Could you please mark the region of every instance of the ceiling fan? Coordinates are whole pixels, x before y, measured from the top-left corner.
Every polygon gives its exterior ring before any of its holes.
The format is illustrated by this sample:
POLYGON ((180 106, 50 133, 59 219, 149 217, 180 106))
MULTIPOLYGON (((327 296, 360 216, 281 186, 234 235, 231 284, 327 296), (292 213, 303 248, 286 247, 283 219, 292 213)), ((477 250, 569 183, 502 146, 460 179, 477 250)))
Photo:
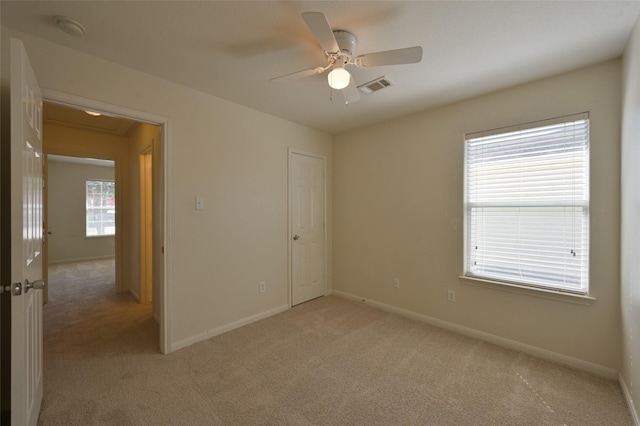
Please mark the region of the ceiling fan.
POLYGON ((422 60, 422 47, 418 46, 366 54, 354 57, 354 53, 357 43, 357 37, 350 32, 342 30, 332 30, 324 14, 320 12, 303 12, 302 17, 323 50, 327 60, 327 65, 283 75, 269 80, 276 83, 319 74, 331 69, 327 77, 329 86, 334 89, 342 91, 346 104, 357 101, 360 97, 353 76, 344 68, 348 65, 354 65, 359 68, 379 66, 418 63, 422 60))

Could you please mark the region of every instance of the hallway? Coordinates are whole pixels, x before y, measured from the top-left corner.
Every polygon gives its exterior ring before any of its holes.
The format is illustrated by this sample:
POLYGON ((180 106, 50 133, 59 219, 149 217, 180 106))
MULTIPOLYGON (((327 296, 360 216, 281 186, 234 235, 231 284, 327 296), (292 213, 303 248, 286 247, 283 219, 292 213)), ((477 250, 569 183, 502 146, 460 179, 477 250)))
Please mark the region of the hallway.
POLYGON ((51 265, 49 269, 49 300, 44 309, 44 366, 47 373, 45 377, 45 397, 47 393, 47 377, 51 377, 57 358, 85 357, 119 352, 125 347, 145 352, 159 352, 158 343, 158 326, 152 318, 151 304, 138 304, 129 293, 114 293, 114 259, 101 260, 51 265))
POLYGON ((49 265, 49 300, 43 310, 44 334, 44 393, 40 422, 46 424, 48 408, 58 405, 73 407, 74 396, 95 394, 96 390, 92 388, 93 379, 103 371, 109 371, 105 366, 123 361, 119 356, 126 356, 129 362, 114 370, 124 372, 136 366, 128 365, 136 354, 160 354, 158 344, 159 327, 153 319, 150 304, 141 305, 128 293, 115 293, 114 273, 115 259, 49 265))

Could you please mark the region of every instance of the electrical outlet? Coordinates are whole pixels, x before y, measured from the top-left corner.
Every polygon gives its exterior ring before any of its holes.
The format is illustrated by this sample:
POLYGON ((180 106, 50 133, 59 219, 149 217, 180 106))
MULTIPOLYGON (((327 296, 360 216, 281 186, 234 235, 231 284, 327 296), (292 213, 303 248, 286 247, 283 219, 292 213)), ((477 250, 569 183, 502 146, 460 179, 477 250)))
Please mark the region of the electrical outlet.
POLYGON ((454 302, 456 301, 456 297, 455 292, 454 290, 448 290, 447 297, 449 302, 454 302))
POLYGON ((265 293, 266 291, 266 283, 265 281, 261 281, 260 283, 259 281, 259 293, 265 293))
POLYGON ((400 280, 398 278, 394 278, 393 283, 393 287, 399 289, 400 285, 400 280))

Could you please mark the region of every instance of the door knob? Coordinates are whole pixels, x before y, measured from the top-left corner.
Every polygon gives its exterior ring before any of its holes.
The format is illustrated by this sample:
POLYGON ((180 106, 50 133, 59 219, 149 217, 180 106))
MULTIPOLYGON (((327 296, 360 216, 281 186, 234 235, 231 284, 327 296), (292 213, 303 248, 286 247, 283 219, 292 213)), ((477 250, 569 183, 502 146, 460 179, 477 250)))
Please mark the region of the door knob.
POLYGON ((10 285, 4 285, 0 286, 0 293, 9 292, 11 292, 13 296, 18 296, 22 294, 22 283, 18 282, 10 285))
POLYGON ((25 280, 25 284, 24 288, 26 293, 31 289, 37 290, 38 289, 43 289, 45 286, 45 282, 42 280, 37 280, 33 282, 29 282, 29 280, 25 280))
POLYGON ((31 282, 27 279, 25 279, 25 284, 18 282, 10 285, 6 285, 0 286, 0 293, 11 292, 13 296, 18 296, 22 294, 23 290, 25 294, 31 289, 43 289, 45 286, 45 282, 42 280, 38 280, 31 282))
POLYGON ((297 234, 293 236, 293 240, 299 240, 300 236, 299 238, 299 234, 298 236, 297 234))

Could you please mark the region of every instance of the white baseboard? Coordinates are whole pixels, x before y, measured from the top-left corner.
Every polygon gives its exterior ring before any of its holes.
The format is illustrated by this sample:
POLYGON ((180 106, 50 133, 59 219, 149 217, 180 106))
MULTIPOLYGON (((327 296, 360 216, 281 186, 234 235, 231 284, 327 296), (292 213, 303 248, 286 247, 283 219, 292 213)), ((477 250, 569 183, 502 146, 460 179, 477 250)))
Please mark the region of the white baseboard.
POLYGON ((250 316, 228 324, 212 329, 191 337, 175 342, 171 344, 171 352, 178 350, 199 342, 227 332, 251 323, 267 318, 285 311, 289 309, 289 305, 284 305, 250 316))
POLYGON ((420 321, 445 329, 504 347, 529 354, 535 356, 612 379, 618 378, 618 373, 616 370, 586 361, 564 355, 526 344, 494 335, 428 316, 372 300, 340 291, 332 290, 332 294, 350 300, 358 302, 363 302, 373 307, 389 312, 420 321))
POLYGON ((640 426, 640 419, 633 403, 630 392, 623 377, 619 373, 618 377, 618 381, 620 385, 628 407, 635 425, 640 426))
POLYGON ((126 292, 128 291, 134 298, 139 304, 140 302, 140 296, 132 289, 126 289, 122 292, 126 292))
POLYGON ((49 260, 48 263, 49 265, 56 264, 71 263, 88 261, 97 260, 111 259, 115 259, 115 255, 109 255, 107 256, 99 256, 95 257, 79 258, 67 259, 49 260))

